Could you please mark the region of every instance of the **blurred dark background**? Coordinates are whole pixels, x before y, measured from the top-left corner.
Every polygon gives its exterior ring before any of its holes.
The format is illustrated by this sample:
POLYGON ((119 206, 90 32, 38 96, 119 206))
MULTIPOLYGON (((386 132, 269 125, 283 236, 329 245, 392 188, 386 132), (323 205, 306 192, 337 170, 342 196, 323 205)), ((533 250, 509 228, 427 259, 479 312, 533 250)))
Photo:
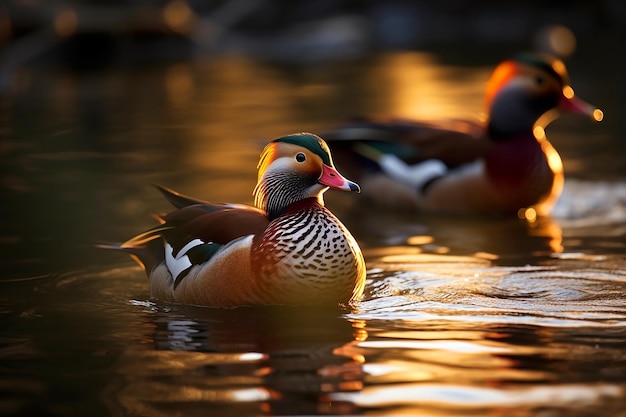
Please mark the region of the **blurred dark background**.
POLYGON ((377 51, 395 49, 448 50, 476 55, 476 48, 466 48, 471 45, 493 48, 550 49, 566 56, 571 50, 556 51, 550 44, 551 29, 558 25, 576 35, 577 42, 590 42, 586 47, 602 48, 615 54, 614 59, 622 59, 626 27, 626 2, 619 0, 577 1, 559 0, 514 1, 482 0, 402 1, 310 0, 298 1, 276 0, 168 0, 4 0, 0 6, 0 66, 4 88, 9 87, 11 70, 26 64, 46 62, 62 63, 74 69, 90 70, 123 64, 146 64, 171 60, 181 60, 208 54, 242 54, 259 59, 298 65, 357 57, 377 51))

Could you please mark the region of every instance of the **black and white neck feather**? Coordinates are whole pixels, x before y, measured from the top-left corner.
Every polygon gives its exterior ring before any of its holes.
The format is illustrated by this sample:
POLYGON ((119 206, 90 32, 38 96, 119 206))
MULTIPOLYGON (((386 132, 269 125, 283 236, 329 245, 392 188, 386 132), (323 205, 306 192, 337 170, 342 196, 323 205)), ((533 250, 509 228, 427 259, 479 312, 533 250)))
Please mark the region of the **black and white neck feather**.
POLYGON ((255 200, 255 206, 267 213, 270 220, 279 217, 288 206, 309 197, 317 197, 320 204, 323 204, 322 193, 327 187, 318 184, 316 177, 295 172, 272 170, 268 170, 259 181, 256 186, 253 193, 255 200))

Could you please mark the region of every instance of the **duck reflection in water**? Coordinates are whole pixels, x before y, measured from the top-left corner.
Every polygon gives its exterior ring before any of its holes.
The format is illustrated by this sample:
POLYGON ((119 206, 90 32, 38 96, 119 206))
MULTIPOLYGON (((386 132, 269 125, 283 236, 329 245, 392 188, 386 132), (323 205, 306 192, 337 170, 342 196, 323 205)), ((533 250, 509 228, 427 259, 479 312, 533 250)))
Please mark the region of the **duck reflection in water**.
POLYGON ((491 265, 511 265, 540 264, 554 261, 554 255, 564 252, 563 229, 559 222, 549 216, 542 216, 531 221, 514 217, 499 217, 475 215, 438 215, 431 213, 421 214, 417 223, 414 215, 408 212, 382 211, 375 207, 351 206, 350 202, 344 199, 338 199, 331 202, 337 205, 345 205, 343 216, 346 220, 346 226, 356 235, 361 237, 360 241, 366 261, 370 270, 375 266, 397 271, 399 263, 404 265, 401 270, 413 263, 415 268, 428 269, 425 264, 435 258, 450 263, 467 260, 478 261, 491 265))
POLYGON ((328 392, 347 392, 361 389, 363 385, 362 357, 345 353, 345 347, 367 338, 363 321, 344 319, 340 308, 316 306, 304 307, 275 306, 238 308, 229 310, 176 305, 167 308, 151 305, 138 329, 143 344, 149 344, 154 348, 128 350, 117 364, 118 372, 126 376, 121 385, 110 389, 117 392, 118 404, 126 413, 133 414, 140 410, 154 416, 169 415, 168 410, 175 404, 178 411, 188 416, 209 410, 218 411, 228 403, 229 416, 236 410, 242 413, 305 414, 329 413, 343 414, 354 412, 350 405, 342 403, 331 404, 322 400, 328 392))

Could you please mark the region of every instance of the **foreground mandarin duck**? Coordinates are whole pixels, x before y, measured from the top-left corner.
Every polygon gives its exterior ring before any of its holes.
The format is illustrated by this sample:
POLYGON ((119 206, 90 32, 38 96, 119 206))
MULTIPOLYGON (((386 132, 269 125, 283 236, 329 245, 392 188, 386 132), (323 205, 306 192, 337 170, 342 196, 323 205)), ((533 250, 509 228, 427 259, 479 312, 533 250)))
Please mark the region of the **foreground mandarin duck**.
POLYGON ((535 215, 547 215, 558 198, 563 187, 563 170, 560 156, 546 138, 543 128, 554 116, 556 110, 589 116, 598 121, 602 120, 602 112, 574 96, 563 61, 548 56, 535 54, 525 54, 503 62, 494 70, 487 84, 486 95, 487 119, 485 123, 456 120, 445 123, 423 123, 405 120, 357 120, 324 135, 334 150, 335 159, 349 175, 361 183, 365 196, 380 204, 399 208, 451 213, 471 213, 524 214, 530 208, 535 215))
POLYGON ((329 148, 323 139, 313 134, 303 133, 285 136, 270 142, 262 152, 258 166, 258 181, 253 193, 256 207, 236 204, 210 203, 188 197, 162 187, 157 187, 177 209, 161 217, 161 224, 116 247, 135 256, 149 275, 152 296, 159 299, 188 304, 222 307, 275 304, 326 304, 348 303, 358 300, 363 293, 365 278, 365 264, 358 244, 346 228, 324 205, 323 194, 328 188, 360 192, 359 186, 343 177, 334 166, 329 148))

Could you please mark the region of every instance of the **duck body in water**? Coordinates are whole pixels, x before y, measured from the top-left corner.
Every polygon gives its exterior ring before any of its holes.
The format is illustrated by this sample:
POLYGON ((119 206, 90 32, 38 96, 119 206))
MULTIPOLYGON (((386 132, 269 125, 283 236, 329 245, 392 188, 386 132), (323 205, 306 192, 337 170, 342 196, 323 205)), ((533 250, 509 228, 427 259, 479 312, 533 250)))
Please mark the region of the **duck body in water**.
POLYGON ((408 120, 380 120, 368 118, 356 120, 325 134, 337 160, 346 172, 362 184, 364 196, 381 206, 397 209, 420 210, 442 213, 478 213, 513 214, 522 212, 530 208, 538 215, 548 215, 559 196, 563 185, 563 167, 559 154, 546 138, 544 128, 558 111, 588 116, 599 122, 602 118, 602 112, 574 95, 565 66, 562 61, 546 55, 524 54, 503 62, 496 67, 487 84, 486 94, 487 120, 483 123, 458 120, 430 123, 408 120))
POLYGON ((330 188, 347 191, 360 191, 359 186, 343 177, 334 166, 329 148, 322 138, 309 133, 284 136, 269 143, 262 152, 258 168, 258 181, 254 191, 255 207, 238 204, 211 203, 185 196, 163 187, 158 188, 177 209, 161 217, 161 224, 113 248, 122 250, 134 256, 148 273, 153 298, 187 304, 221 307, 279 304, 347 304, 358 300, 363 292, 365 280, 365 265, 359 245, 344 225, 324 206, 323 193, 330 188))

